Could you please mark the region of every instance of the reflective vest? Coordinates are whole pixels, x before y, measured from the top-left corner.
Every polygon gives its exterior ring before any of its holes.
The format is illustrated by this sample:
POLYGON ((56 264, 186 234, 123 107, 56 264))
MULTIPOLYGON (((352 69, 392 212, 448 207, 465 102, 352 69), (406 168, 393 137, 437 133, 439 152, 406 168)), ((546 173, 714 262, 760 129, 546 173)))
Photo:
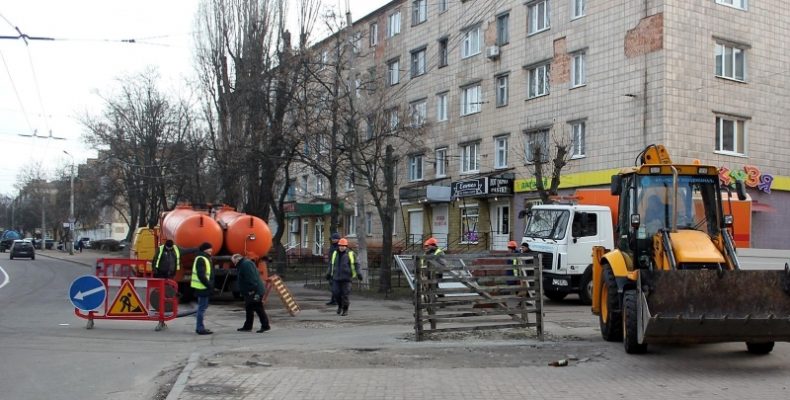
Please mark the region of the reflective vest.
MULTIPOLYGON (((434 250, 433 254, 426 254, 426 256, 429 255, 437 256, 444 255, 444 253, 442 249, 438 247, 434 250)), ((420 259, 422 269, 423 268, 425 267, 425 259, 424 257, 420 259)))
MULTIPOLYGON (((352 275, 352 279, 356 277, 357 273, 356 272, 355 253, 351 250, 347 250, 349 255, 349 259, 352 275)), ((332 254, 330 264, 330 273, 334 278, 334 269, 335 263, 339 250, 335 250, 332 254)))
MULTIPOLYGON (((173 249, 175 253, 176 258, 176 262, 175 269, 176 271, 180 270, 180 251, 178 247, 173 245, 173 249)), ((154 268, 159 271, 159 266, 160 262, 164 249, 165 245, 160 245, 159 250, 154 268)))
MULTIPOLYGON (((513 276, 518 276, 519 274, 519 269, 517 268, 513 268, 512 271, 513 272, 513 276)), ((512 265, 516 266, 519 265, 519 260, 517 259, 512 259, 511 261, 512 265)))
POLYGON ((205 265, 205 275, 208 282, 211 278, 211 273, 212 267, 210 259, 207 257, 202 255, 198 255, 194 260, 192 270, 191 283, 190 287, 200 290, 207 289, 207 287, 202 283, 198 277, 198 262, 203 262, 205 265))

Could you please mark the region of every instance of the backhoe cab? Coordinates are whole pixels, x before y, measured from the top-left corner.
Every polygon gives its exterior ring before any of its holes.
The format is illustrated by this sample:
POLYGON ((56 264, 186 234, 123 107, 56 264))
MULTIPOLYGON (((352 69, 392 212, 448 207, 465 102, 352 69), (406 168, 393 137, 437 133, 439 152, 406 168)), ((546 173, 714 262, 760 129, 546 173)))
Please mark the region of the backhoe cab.
MULTIPOLYGON (((660 145, 650 145, 638 156, 639 164, 622 170, 612 178, 611 193, 619 198, 614 249, 593 248, 593 313, 598 315, 602 336, 607 341, 623 341, 627 353, 645 353, 648 343, 694 343, 744 341, 751 353, 766 354, 772 350, 775 341, 790 341, 790 271, 744 271, 740 269, 733 240, 727 227, 732 225, 732 217, 723 213, 721 196, 731 196, 731 192, 720 187, 717 168, 698 164, 682 165, 673 163, 666 149, 660 145)), ((739 185, 739 198, 746 197, 739 185)))

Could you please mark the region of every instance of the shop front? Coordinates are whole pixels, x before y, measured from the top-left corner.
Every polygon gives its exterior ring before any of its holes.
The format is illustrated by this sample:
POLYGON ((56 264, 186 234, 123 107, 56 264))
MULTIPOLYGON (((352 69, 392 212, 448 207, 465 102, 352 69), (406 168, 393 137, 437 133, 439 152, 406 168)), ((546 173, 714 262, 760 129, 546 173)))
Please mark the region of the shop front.
POLYGON ((470 251, 499 250, 507 250, 507 242, 511 240, 512 208, 511 201, 513 194, 513 179, 509 177, 480 177, 451 183, 451 194, 453 201, 453 213, 457 218, 450 218, 452 231, 450 238, 457 238, 457 245, 470 251))
POLYGON ((418 251, 422 249, 422 242, 428 237, 435 237, 440 247, 446 248, 448 243, 449 227, 449 219, 450 187, 436 184, 424 184, 416 186, 400 187, 399 195, 405 230, 405 245, 408 251, 418 251))
POLYGON ((329 220, 331 212, 331 204, 327 203, 302 203, 291 202, 283 204, 283 208, 288 226, 287 238, 286 249, 289 253, 302 256, 309 255, 322 256, 324 252, 329 235, 327 231, 330 224, 329 220))

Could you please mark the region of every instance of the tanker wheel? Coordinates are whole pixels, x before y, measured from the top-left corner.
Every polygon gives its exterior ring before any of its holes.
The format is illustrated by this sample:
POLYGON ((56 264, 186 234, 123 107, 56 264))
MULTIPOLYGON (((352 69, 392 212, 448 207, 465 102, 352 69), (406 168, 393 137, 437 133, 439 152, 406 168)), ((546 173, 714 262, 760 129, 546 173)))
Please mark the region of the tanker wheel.
POLYGON ((618 287, 613 273, 610 266, 606 265, 603 270, 601 289, 601 310, 599 316, 599 324, 601 333, 604 340, 614 342, 621 341, 623 337, 622 313, 618 296, 618 287))
POLYGON ((555 291, 545 291, 544 294, 546 297, 553 301, 562 301, 567 295, 567 293, 555 291))
POLYGON ((764 355, 769 353, 773 350, 775 342, 763 342, 759 343, 753 342, 746 342, 747 347, 747 351, 752 354, 760 355, 764 355))
POLYGON ((592 293, 593 289, 592 274, 592 267, 590 264, 587 268, 582 276, 579 287, 579 294, 580 302, 585 305, 592 305, 592 293))
POLYGON ((637 294, 636 290, 626 290, 623 296, 623 320, 622 320, 624 335, 623 341, 626 353, 631 354, 644 354, 647 350, 647 343, 638 343, 638 326, 637 309, 638 305, 637 300, 637 294))

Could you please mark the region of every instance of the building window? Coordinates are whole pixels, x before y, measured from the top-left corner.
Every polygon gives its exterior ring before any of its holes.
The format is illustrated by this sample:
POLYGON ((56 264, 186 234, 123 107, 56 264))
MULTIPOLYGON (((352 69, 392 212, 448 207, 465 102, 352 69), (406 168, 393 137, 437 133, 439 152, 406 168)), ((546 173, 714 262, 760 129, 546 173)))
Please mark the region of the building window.
POLYGON ((345 181, 345 191, 349 192, 354 190, 353 173, 352 174, 352 175, 347 177, 345 181))
POLYGON ((442 13, 448 10, 448 0, 438 0, 438 9, 439 13, 442 13))
POLYGON ((427 19, 427 0, 413 0, 412 3, 412 25, 416 25, 426 21, 427 19))
POLYGON ((388 20, 388 37, 393 37, 399 34, 400 32, 401 19, 400 18, 400 10, 399 10, 389 15, 388 20))
POLYGON ((534 34, 549 29, 550 25, 549 12, 550 14, 549 0, 544 0, 533 3, 528 6, 528 16, 529 20, 528 25, 528 34, 534 34))
POLYGON ((446 176, 447 148, 441 148, 435 150, 435 170, 437 178, 446 176))
POLYGON ((585 156, 585 147, 586 125, 584 121, 571 122, 571 158, 577 158, 585 156))
POLYGON ((438 41, 439 45, 438 58, 438 68, 444 67, 448 65, 448 38, 443 38, 438 41))
POLYGON ((571 18, 574 19, 582 17, 586 14, 586 6, 587 0, 571 0, 571 18))
POLYGON ((745 10, 747 9, 747 4, 748 0, 716 0, 716 3, 729 6, 740 9, 745 10))
POLYGON ((745 128, 745 120, 731 117, 724 117, 720 116, 716 118, 716 151, 741 155, 745 154, 746 133, 745 128))
POLYGON ((320 176, 316 176, 316 194, 318 195, 322 195, 324 192, 324 182, 322 177, 320 176))
POLYGON ((388 62, 388 82, 390 86, 395 85, 399 83, 399 59, 395 59, 388 62))
POLYGON ((322 50, 321 55, 320 66, 320 70, 322 70, 327 66, 329 57, 328 55, 328 51, 326 50, 322 50))
POLYGON ((506 14, 499 15, 496 20, 497 38, 496 44, 500 46, 507 44, 509 41, 509 13, 504 13, 506 14))
POLYGON ((461 146, 461 173, 468 173, 479 172, 479 143, 469 143, 461 146))
POLYGON ((309 179, 308 175, 304 175, 300 178, 302 179, 301 190, 302 188, 302 193, 303 195, 307 195, 309 191, 309 187, 308 185, 309 179))
POLYGON ((577 52, 572 55, 571 71, 572 83, 572 87, 577 87, 582 86, 586 84, 586 52, 577 52))
POLYGON ((373 139, 374 135, 375 125, 375 121, 374 117, 370 116, 366 116, 366 139, 369 140, 373 139))
POLYGON ((357 218, 356 213, 357 209, 355 205, 355 213, 346 215, 346 236, 353 237, 355 237, 357 233, 356 230, 356 220, 357 218))
POLYGON ((423 49, 416 50, 411 53, 411 77, 413 78, 422 75, 426 72, 426 48, 421 48, 423 49))
POLYGON ((370 47, 375 47, 378 43, 378 24, 376 23, 372 23, 371 25, 370 23, 369 35, 369 39, 370 47))
POLYGON ((528 163, 534 163, 538 155, 540 155, 539 161, 544 162, 549 161, 548 130, 541 130, 539 131, 526 132, 526 159, 528 163))
POLYGON ((745 81, 745 53, 744 49, 723 44, 716 44, 716 76, 742 81, 745 81))
POLYGON ((427 100, 423 99, 411 103, 410 105, 411 123, 414 128, 420 127, 424 125, 426 120, 427 114, 427 100))
POLYGON ((509 137, 505 136, 495 138, 495 157, 494 168, 507 168, 508 142, 508 138, 509 137))
POLYGON ((461 244, 476 244, 479 240, 478 226, 479 218, 479 206, 468 206, 461 208, 461 244))
POLYGON ((479 112, 481 111, 481 88, 480 83, 462 88, 461 109, 461 115, 463 116, 479 112))
POLYGON ((509 81, 508 75, 503 75, 496 77, 496 107, 502 107, 508 104, 509 91, 508 87, 509 81))
POLYGON ((544 64, 535 67, 529 70, 529 84, 528 97, 533 98, 550 94, 549 93, 549 64, 544 64))
POLYGON ((389 127, 391 131, 395 131, 398 128, 399 124, 399 120, 398 109, 396 108, 391 108, 387 110, 386 111, 387 118, 389 122, 389 127))
POLYGON ((371 212, 366 212, 365 227, 366 225, 366 234, 369 236, 373 234, 372 230, 373 222, 373 213, 371 212))
POLYGON ((309 222, 306 218, 302 220, 301 241, 301 247, 307 249, 309 246, 309 222))
POLYGON ((423 179, 423 155, 414 155, 409 157, 409 181, 418 181, 423 179))
POLYGON ((443 93, 437 94, 437 121, 448 121, 448 91, 443 93))
POLYGON ((477 26, 466 30, 463 35, 462 44, 462 58, 467 58, 475 55, 480 53, 480 33, 481 29, 480 26, 477 26))

